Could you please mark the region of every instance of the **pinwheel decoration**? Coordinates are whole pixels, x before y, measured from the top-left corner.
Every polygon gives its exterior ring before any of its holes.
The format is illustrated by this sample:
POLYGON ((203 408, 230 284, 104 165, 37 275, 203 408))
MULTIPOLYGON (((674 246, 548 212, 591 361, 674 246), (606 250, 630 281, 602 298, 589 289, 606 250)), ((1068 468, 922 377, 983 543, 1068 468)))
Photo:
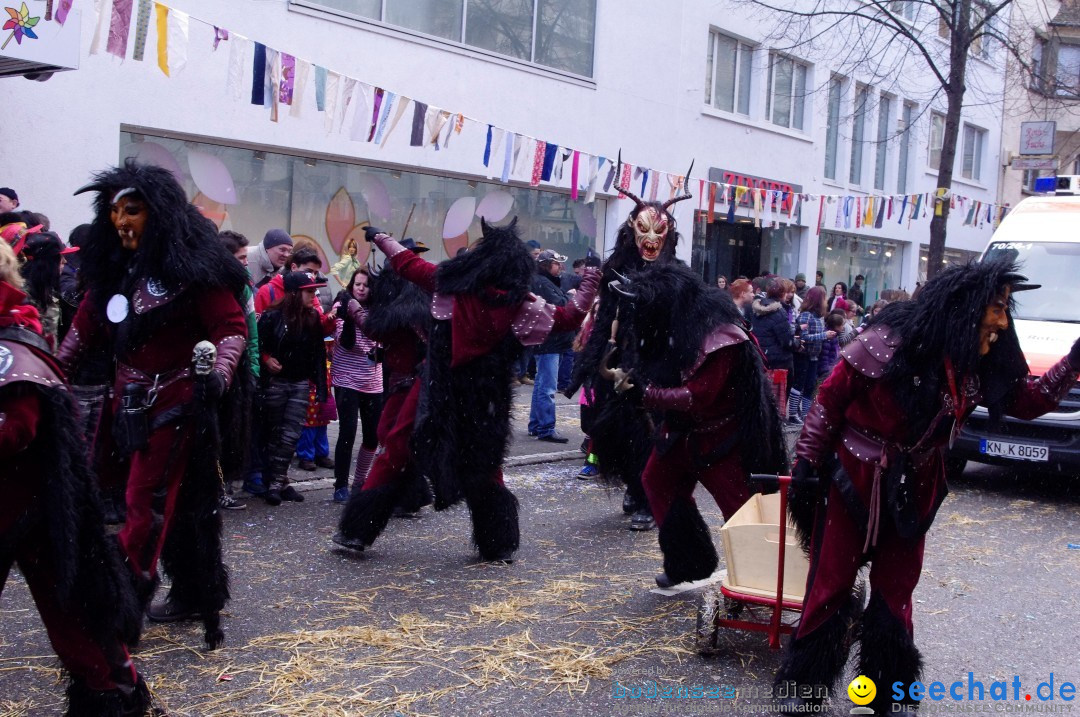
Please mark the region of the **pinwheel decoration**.
POLYGON ((38 24, 40 17, 29 17, 29 12, 26 3, 22 2, 20 10, 10 7, 5 8, 10 17, 3 25, 3 31, 11 30, 11 34, 6 39, 0 50, 5 49, 13 37, 19 45, 24 36, 33 39, 39 39, 32 28, 38 24))

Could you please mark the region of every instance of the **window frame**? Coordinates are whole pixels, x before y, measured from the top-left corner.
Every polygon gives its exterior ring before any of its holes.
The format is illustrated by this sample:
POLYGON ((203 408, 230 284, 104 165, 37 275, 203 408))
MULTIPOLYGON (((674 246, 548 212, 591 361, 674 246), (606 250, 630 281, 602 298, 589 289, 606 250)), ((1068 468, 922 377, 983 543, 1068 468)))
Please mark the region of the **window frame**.
POLYGON ((838 181, 837 173, 839 162, 840 139, 839 135, 842 103, 845 83, 845 78, 835 74, 830 77, 828 89, 826 111, 826 133, 824 177, 832 181, 838 181), (831 141, 832 146, 831 169, 830 164, 829 146, 831 141), (833 92, 836 88, 835 101, 835 114, 833 92))
POLYGON ((862 187, 864 158, 863 147, 865 143, 866 117, 870 95, 870 85, 857 84, 855 90, 852 113, 851 149, 849 167, 849 184, 862 187))
POLYGON ((985 154, 985 149, 988 136, 988 131, 979 126, 964 122, 961 131, 961 165, 960 178, 975 182, 983 182, 981 172, 985 154), (971 155, 971 168, 967 167, 968 157, 968 151, 969 129, 974 142, 974 146, 971 155))
POLYGON ((888 143, 891 136, 890 123, 893 117, 892 108, 894 97, 886 93, 882 93, 877 96, 879 101, 878 110, 878 120, 875 151, 874 189, 884 191, 887 179, 888 143))
MULTIPOLYGON (((321 0, 285 0, 287 10, 355 26, 366 26, 388 35, 400 37, 404 36, 434 47, 439 47, 469 56, 492 60, 507 66, 516 67, 537 73, 569 80, 585 86, 595 86, 597 48, 596 44, 597 32, 596 14, 601 0, 594 0, 593 29, 590 62, 591 74, 583 75, 575 71, 509 55, 465 42, 467 22, 468 0, 462 0, 462 20, 459 40, 453 40, 406 26, 393 24, 381 19, 385 14, 385 3, 389 0, 380 0, 380 18, 373 18, 327 5, 321 0)), ((533 35, 531 41, 530 57, 535 59, 538 3, 534 0, 532 12, 533 35)))
POLYGON ((917 110, 917 104, 906 101, 901 104, 903 129, 900 133, 897 170, 897 193, 906 195, 908 186, 908 178, 910 170, 910 162, 913 119, 917 110))
POLYGON ((930 121, 928 139, 928 150, 927 165, 930 170, 935 171, 940 171, 941 154, 944 136, 945 118, 945 114, 931 109, 929 121, 930 121), (933 158, 935 150, 934 142, 935 128, 935 121, 940 117, 940 132, 938 136, 938 143, 936 148, 937 156, 936 162, 933 158))
POLYGON ((710 108, 750 118, 754 85, 753 66, 753 57, 757 47, 741 38, 710 26, 707 53, 706 96, 705 103, 710 108), (719 76, 718 72, 719 52, 718 43, 720 37, 735 42, 734 63, 734 82, 732 87, 731 110, 717 105, 716 84, 719 76), (744 88, 743 83, 744 78, 748 87, 744 88), (743 67, 748 61, 749 67, 743 67), (742 110, 745 99, 745 111, 742 110), (745 96, 742 91, 746 89, 745 96))
POLYGON ((807 93, 806 89, 810 72, 810 65, 791 56, 772 50, 769 55, 767 79, 765 117, 770 123, 779 127, 795 131, 806 132, 806 113, 805 108, 807 93), (778 61, 791 63, 791 85, 790 92, 787 97, 788 101, 787 109, 789 121, 786 125, 776 121, 773 116, 776 108, 774 104, 775 81, 777 74, 774 69, 778 61), (800 68, 802 72, 802 85, 801 96, 797 90, 797 79, 800 68), (797 116, 799 120, 799 126, 794 125, 797 116), (798 104, 795 103, 798 94, 798 104))

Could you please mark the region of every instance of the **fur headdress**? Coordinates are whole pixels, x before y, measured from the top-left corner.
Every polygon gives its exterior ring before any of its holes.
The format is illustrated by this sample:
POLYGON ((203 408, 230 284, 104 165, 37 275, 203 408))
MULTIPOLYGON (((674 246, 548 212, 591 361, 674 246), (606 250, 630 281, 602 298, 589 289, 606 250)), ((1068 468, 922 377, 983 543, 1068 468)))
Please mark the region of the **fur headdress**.
POLYGON ((463 254, 445 261, 439 265, 436 276, 438 291, 447 294, 469 294, 478 296, 488 304, 513 306, 519 304, 528 294, 536 264, 521 240, 516 228, 518 220, 516 216, 506 227, 491 226, 481 218, 482 239, 463 254))
POLYGON ((917 429, 923 428, 938 409, 940 392, 948 390, 944 359, 949 358, 958 380, 978 375, 985 404, 990 408, 992 417, 1001 415, 1004 401, 1016 382, 1027 375, 1028 371, 1012 321, 1012 297, 1008 305, 1009 327, 1002 332, 985 357, 979 356, 980 328, 986 307, 1000 295, 1006 286, 1021 288, 1026 279, 1018 273, 1018 266, 1007 258, 948 268, 921 287, 913 300, 888 304, 870 323, 886 325, 900 334, 901 343, 885 370, 885 379, 895 385, 897 398, 917 429))
POLYGON ((78 190, 76 194, 93 191, 97 193, 94 203, 95 215, 81 252, 83 277, 104 315, 104 307, 110 297, 121 289, 121 284, 134 262, 133 277, 153 277, 172 291, 182 286, 209 287, 227 287, 240 297, 247 280, 243 267, 231 257, 217 237, 217 228, 189 202, 183 189, 169 171, 156 166, 139 164, 129 158, 124 165, 96 174, 92 183, 78 190), (148 219, 137 251, 125 250, 109 215, 116 193, 130 189, 148 205, 148 219))

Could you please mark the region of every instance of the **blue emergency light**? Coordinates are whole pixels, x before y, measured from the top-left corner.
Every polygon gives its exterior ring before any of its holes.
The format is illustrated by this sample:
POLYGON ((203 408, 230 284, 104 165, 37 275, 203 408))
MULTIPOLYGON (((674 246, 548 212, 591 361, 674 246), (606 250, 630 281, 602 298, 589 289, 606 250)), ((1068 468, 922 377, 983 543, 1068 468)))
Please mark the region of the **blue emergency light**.
POLYGON ((1057 176, 1052 176, 1050 177, 1039 177, 1035 179, 1034 186, 1034 191, 1037 193, 1053 193, 1057 188, 1057 176))

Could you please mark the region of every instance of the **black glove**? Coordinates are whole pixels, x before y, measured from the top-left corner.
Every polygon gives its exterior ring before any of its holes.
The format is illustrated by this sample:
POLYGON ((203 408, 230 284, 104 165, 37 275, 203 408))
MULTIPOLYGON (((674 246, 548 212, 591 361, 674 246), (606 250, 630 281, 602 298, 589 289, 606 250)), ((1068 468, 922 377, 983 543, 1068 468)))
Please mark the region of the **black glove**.
POLYGON ((806 460, 801 458, 797 458, 792 470, 791 476, 794 484, 804 483, 812 479, 816 476, 817 472, 816 468, 813 464, 806 460))
POLYGON ((622 392, 622 396, 634 405, 639 406, 643 405, 644 401, 645 391, 643 387, 632 379, 629 387, 622 392))
POLYGON ((386 234, 383 230, 370 226, 364 228, 364 237, 367 242, 372 242, 375 236, 381 234, 386 234))
POLYGON ((350 297, 346 291, 342 290, 335 298, 334 303, 337 303, 336 316, 339 319, 343 321, 347 321, 349 317, 349 301, 350 297))
POLYGON ((211 372, 205 376, 196 376, 195 384, 194 397, 196 401, 205 405, 211 405, 217 403, 225 392, 226 386, 225 376, 216 370, 211 370, 211 372))
POLYGON ((1071 347, 1068 357, 1069 362, 1074 370, 1080 369, 1080 338, 1078 338, 1071 347))

